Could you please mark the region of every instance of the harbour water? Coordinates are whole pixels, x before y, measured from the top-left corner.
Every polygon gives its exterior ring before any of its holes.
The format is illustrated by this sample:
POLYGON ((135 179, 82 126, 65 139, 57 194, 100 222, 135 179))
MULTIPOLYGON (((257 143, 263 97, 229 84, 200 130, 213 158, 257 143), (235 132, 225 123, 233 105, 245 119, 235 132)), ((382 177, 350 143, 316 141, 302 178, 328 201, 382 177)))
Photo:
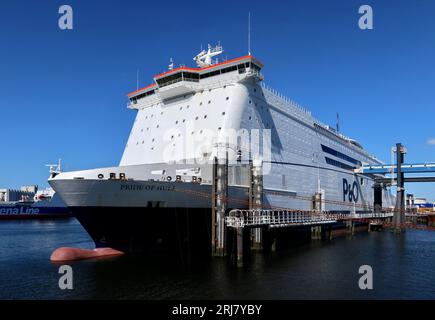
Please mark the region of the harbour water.
POLYGON ((51 263, 49 259, 52 250, 62 246, 93 248, 92 240, 74 218, 54 220, 0 221, 0 299, 435 299, 435 232, 408 229, 404 235, 397 235, 387 232, 360 233, 350 238, 339 238, 329 241, 299 244, 290 249, 269 255, 255 254, 244 268, 237 268, 227 263, 226 259, 215 259, 200 265, 176 266, 171 261, 155 263, 143 258, 125 256, 101 260, 85 260, 72 263, 74 286, 73 290, 61 290, 58 285, 60 265, 51 263), (358 270, 361 265, 370 265, 373 270, 373 290, 360 290, 358 284, 359 277, 358 270))

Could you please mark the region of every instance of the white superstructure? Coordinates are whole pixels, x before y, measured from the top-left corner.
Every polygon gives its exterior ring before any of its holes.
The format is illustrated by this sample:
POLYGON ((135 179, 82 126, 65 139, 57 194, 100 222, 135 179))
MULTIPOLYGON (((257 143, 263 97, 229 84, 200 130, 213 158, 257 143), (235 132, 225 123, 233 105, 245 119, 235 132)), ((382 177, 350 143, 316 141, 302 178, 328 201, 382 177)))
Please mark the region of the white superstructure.
MULTIPOLYGON (((70 207, 153 207, 193 207, 210 208, 211 200, 205 196, 198 196, 199 193, 211 194, 211 160, 219 153, 218 148, 224 146, 231 159, 260 160, 267 169, 264 173, 264 204, 270 207, 310 210, 314 209, 313 199, 318 195, 322 200, 320 209, 334 211, 366 211, 373 206, 373 180, 352 171, 363 163, 376 164, 382 163, 364 150, 357 141, 347 137, 314 119, 309 111, 262 84, 263 77, 260 71, 263 65, 259 60, 250 55, 218 63, 213 62, 213 58, 224 50, 220 47, 209 47, 193 58, 199 67, 173 67, 173 62, 169 71, 155 76, 152 84, 129 94, 128 108, 138 112, 118 167, 82 171, 55 173, 50 179, 50 183, 70 207), (261 137, 269 135, 271 139, 258 140, 263 149, 267 148, 271 151, 269 156, 252 154, 250 150, 236 141, 228 142, 228 132, 238 132, 246 130, 253 140, 253 131, 261 137)), ((236 162, 229 171, 230 207, 244 207, 237 200, 246 199, 248 180, 242 161, 236 162)), ((393 206, 393 199, 389 192, 384 192, 383 206, 393 206)))

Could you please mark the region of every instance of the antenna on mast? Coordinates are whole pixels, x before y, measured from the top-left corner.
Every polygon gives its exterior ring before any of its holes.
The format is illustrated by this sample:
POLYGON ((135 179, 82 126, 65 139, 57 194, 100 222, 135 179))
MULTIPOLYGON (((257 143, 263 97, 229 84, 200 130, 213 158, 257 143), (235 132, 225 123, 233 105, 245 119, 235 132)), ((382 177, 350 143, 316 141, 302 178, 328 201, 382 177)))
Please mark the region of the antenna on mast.
POLYGON ((336 131, 339 132, 339 114, 337 111, 336 118, 336 131))
POLYGON ((137 82, 137 90, 139 90, 139 69, 137 69, 137 80, 136 78, 137 82))
POLYGON ((251 14, 252 13, 248 12, 248 55, 251 55, 251 14))

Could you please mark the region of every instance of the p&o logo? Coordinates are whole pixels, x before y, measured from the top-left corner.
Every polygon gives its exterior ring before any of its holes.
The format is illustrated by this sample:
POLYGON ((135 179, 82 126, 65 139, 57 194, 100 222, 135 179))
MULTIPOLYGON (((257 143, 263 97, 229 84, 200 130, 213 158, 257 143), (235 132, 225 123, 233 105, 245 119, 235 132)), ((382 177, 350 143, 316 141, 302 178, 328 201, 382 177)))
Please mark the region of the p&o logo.
POLYGON ((343 199, 344 203, 347 199, 350 202, 358 202, 359 196, 359 186, 355 180, 353 183, 348 183, 347 179, 343 178, 343 199))

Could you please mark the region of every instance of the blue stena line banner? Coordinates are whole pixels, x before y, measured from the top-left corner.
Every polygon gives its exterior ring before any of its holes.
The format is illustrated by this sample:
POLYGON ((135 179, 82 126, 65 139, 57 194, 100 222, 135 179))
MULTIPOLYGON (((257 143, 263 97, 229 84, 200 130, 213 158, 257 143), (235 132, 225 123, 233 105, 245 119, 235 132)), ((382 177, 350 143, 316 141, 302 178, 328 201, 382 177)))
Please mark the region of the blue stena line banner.
POLYGON ((13 207, 0 207, 0 215, 17 215, 24 214, 22 215, 29 214, 39 214, 39 208, 34 208, 27 206, 15 206, 13 207))
POLYGON ((346 178, 343 178, 343 201, 346 202, 346 200, 350 202, 354 202, 357 203, 359 198, 359 186, 356 180, 352 183, 349 183, 346 178))

